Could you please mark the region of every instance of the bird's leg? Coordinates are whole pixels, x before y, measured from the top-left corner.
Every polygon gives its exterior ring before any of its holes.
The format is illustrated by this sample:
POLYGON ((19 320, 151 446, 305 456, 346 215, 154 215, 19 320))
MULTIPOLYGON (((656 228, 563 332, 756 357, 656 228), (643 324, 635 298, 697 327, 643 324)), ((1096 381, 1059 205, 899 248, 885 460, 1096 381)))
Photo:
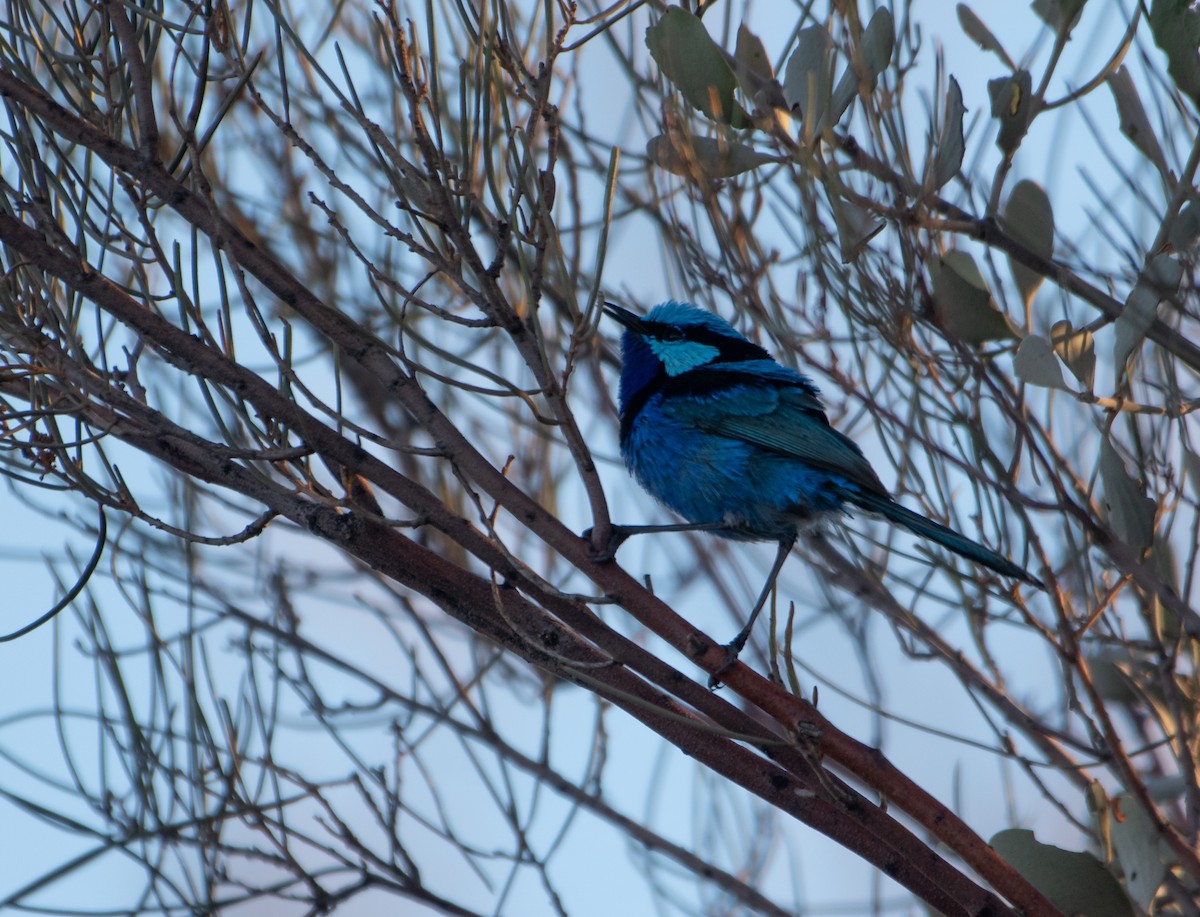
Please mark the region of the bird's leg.
POLYGON ((755 621, 765 604, 775 584, 783 565, 795 544, 796 534, 780 540, 777 553, 771 570, 745 625, 732 641, 725 645, 728 660, 709 678, 709 689, 714 690, 721 685, 720 677, 737 659, 752 631, 755 621))
MULTIPOLYGON (((594 552, 595 559, 602 562, 612 560, 620 546, 630 537, 641 534, 669 532, 697 531, 720 532, 730 530, 729 524, 722 522, 710 523, 683 523, 656 525, 610 525, 610 539, 604 548, 594 552)), ((593 530, 589 528, 583 532, 581 537, 590 540, 593 530)))

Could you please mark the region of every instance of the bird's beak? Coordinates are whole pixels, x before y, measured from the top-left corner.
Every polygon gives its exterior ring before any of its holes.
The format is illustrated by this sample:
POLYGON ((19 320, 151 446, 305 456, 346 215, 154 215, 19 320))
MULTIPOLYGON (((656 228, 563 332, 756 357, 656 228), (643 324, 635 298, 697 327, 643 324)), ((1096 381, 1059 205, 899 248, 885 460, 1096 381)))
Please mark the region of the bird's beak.
POLYGON ((626 328, 639 333, 643 331, 645 326, 643 321, 640 317, 628 310, 622 307, 607 301, 604 305, 604 312, 609 316, 614 319, 626 328))

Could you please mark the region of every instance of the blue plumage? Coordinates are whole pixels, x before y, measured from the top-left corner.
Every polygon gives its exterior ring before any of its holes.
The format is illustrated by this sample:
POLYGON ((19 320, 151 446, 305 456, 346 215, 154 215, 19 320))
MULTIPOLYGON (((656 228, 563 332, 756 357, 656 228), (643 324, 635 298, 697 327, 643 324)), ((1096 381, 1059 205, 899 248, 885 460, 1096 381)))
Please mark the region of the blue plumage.
POLYGON ((1041 586, 1040 581, 1016 564, 959 533, 900 506, 890 496, 856 444, 830 426, 815 386, 803 375, 780 364, 718 316, 690 304, 669 301, 653 308, 643 317, 608 303, 605 311, 624 326, 619 399, 622 456, 639 483, 658 500, 690 522, 734 539, 779 541, 781 547, 776 573, 802 526, 815 517, 854 508, 881 516, 999 573, 1041 586))

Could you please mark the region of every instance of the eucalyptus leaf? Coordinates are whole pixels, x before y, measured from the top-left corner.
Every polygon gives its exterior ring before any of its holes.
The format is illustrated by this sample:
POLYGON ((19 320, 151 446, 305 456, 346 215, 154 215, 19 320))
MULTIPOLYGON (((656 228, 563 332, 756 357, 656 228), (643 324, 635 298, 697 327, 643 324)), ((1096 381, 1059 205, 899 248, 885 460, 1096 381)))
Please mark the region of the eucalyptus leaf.
POLYGON ((1139 552, 1149 547, 1153 541, 1154 521, 1156 510, 1156 502, 1144 494, 1141 484, 1129 475, 1123 462, 1108 438, 1104 437, 1101 442, 1099 462, 1100 477, 1103 485, 1104 503, 1110 524, 1120 539, 1130 547, 1139 552))
POLYGON ((1012 67, 1011 59, 999 41, 977 15, 965 3, 958 3, 956 9, 960 25, 966 35, 983 49, 995 53, 1007 66, 1012 67))
POLYGON ((1195 200, 1185 204, 1172 224, 1169 233, 1169 241, 1176 251, 1183 252, 1192 248, 1200 237, 1200 205, 1195 200))
POLYGON ((987 83, 992 114, 1000 121, 996 144, 1007 156, 1011 156, 1019 146, 1028 128, 1032 113, 1032 78, 1028 70, 1020 70, 1010 76, 991 80, 987 83))
POLYGON ((797 44, 785 67, 783 86, 784 99, 790 110, 799 113, 805 128, 805 138, 810 142, 831 103, 831 60, 832 40, 825 28, 821 26, 813 26, 803 29, 799 34, 797 44))
POLYGON ((1153 800, 1162 802, 1175 801, 1179 800, 1189 789, 1188 778, 1179 774, 1171 774, 1165 776, 1144 778, 1143 782, 1148 794, 1153 800))
POLYGON ((1154 257, 1144 271, 1126 301, 1124 309, 1114 324, 1114 362, 1118 372, 1122 372, 1128 359, 1136 347, 1140 345, 1156 316, 1158 306, 1162 299, 1174 295, 1182 277, 1182 267, 1176 259, 1166 254, 1159 254, 1154 257))
POLYGON ((891 12, 885 7, 879 7, 872 16, 863 32, 859 47, 859 54, 864 70, 863 79, 869 91, 874 90, 879 76, 890 63, 894 47, 894 22, 891 12))
MULTIPOLYGON (((738 26, 738 42, 733 51, 733 57, 738 63, 738 67, 755 74, 759 79, 775 79, 775 68, 770 65, 770 59, 767 55, 767 47, 762 43, 762 39, 749 30, 744 23, 738 26)), ((742 87, 748 95, 754 95, 754 86, 743 83, 742 87)))
POLYGON ((1139 346, 1155 319, 1160 298, 1146 284, 1138 283, 1127 298, 1122 312, 1114 323, 1114 335, 1113 358, 1118 375, 1123 373, 1127 361, 1135 349, 1139 346))
MULTIPOLYGON (((1048 260, 1053 258, 1054 216, 1050 201, 1044 190, 1033 181, 1023 180, 1014 186, 1006 203, 1003 221, 1006 231, 1031 251, 1048 260)), ((1010 257, 1009 262, 1012 273, 1026 305, 1030 305, 1034 296, 1044 280, 1043 276, 1010 257)))
POLYGON ((1107 76, 1106 80, 1113 95, 1117 108, 1120 130, 1155 166, 1161 175, 1166 176, 1169 171, 1164 154, 1147 116, 1134 83, 1127 69, 1123 66, 1107 76))
POLYGON ((777 157, 738 143, 718 141, 707 138, 658 135, 647 141, 647 155, 659 167, 675 174, 703 179, 725 178, 752 170, 763 164, 777 161, 777 157))
POLYGON ((868 242, 884 228, 885 222, 852 202, 843 198, 831 188, 826 186, 827 195, 837 228, 842 262, 849 263, 855 260, 865 249, 868 242))
POLYGON ((955 79, 950 77, 942 117, 942 124, 933 166, 934 189, 940 189, 959 172, 963 160, 965 147, 963 129, 963 120, 965 112, 961 89, 955 79))
POLYGON ((646 32, 647 47, 663 74, 695 108, 714 120, 738 128, 751 127, 750 118, 734 98, 736 79, 721 50, 708 34, 699 18, 679 7, 671 7, 646 32))
POLYGON ((967 343, 978 344, 991 340, 1016 338, 1015 334, 1007 318, 997 307, 983 278, 970 253, 954 250, 929 263, 933 291, 933 307, 935 316, 945 330, 967 343))
POLYGON ((1115 854, 1124 876, 1126 890, 1133 903, 1145 912, 1149 912, 1151 903, 1164 880, 1167 867, 1173 861, 1161 840, 1154 822, 1137 800, 1126 793, 1112 799, 1113 814, 1112 837, 1115 854))
POLYGON ((1006 829, 995 835, 990 842, 997 852, 1038 889, 1065 915, 1086 915, 1090 917, 1135 917, 1133 908, 1117 880, 1095 856, 1085 852, 1074 852, 1038 842, 1032 831, 1021 829, 1006 829))
POLYGON ((1051 328, 1051 341, 1055 352, 1077 379, 1085 385, 1088 391, 1093 390, 1096 361, 1093 334, 1087 329, 1076 331, 1069 321, 1062 320, 1053 324, 1051 328))
POLYGON ((1178 88, 1192 99, 1194 103, 1200 105, 1200 57, 1197 50, 1200 45, 1200 15, 1187 0, 1152 0, 1148 19, 1151 32, 1158 47, 1166 53, 1168 60, 1168 72, 1178 88))
POLYGON ((853 64, 847 64, 832 93, 829 107, 826 116, 818 127, 818 131, 836 125, 849 107, 858 93, 859 83, 853 64))
POLYGON ((1069 31, 1074 25, 1087 0, 1035 0, 1031 5, 1036 14, 1046 23, 1060 32, 1069 31))
POLYGON ((1200 502, 1200 456, 1195 452, 1185 445, 1183 448, 1183 455, 1184 467, 1188 482, 1195 498, 1200 502))
POLYGON ((854 60, 847 65, 833 92, 827 116, 820 125, 820 130, 837 124, 859 91, 870 92, 874 90, 879 76, 890 61, 894 43, 894 24, 891 13, 885 8, 879 8, 873 15, 862 33, 854 54, 854 60))
POLYGON ((1177 259, 1167 254, 1157 254, 1150 262, 1144 272, 1144 278, 1161 297, 1168 298, 1174 295, 1177 291, 1183 275, 1183 267, 1177 259))
MULTIPOLYGON (((1130 649, 1126 645, 1099 646, 1086 652, 1087 669, 1094 688, 1100 697, 1112 703, 1129 704, 1139 700, 1139 695, 1134 689, 1134 684, 1130 675, 1132 660, 1130 649)), ((1106 810, 1097 813, 1098 817, 1111 814, 1106 810)))
POLYGON ((1043 336, 1031 335, 1022 340, 1013 359, 1014 371, 1019 379, 1033 385, 1070 391, 1064 380, 1060 365, 1049 342, 1043 336))

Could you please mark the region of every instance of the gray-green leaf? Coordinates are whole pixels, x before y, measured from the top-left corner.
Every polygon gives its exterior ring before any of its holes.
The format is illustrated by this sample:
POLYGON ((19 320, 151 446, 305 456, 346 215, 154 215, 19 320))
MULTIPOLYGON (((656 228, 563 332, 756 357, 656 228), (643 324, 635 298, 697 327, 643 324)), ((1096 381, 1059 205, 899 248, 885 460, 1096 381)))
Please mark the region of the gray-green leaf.
POLYGON ((1149 16, 1149 25, 1156 44, 1166 53, 1168 60, 1168 72, 1180 90, 1190 97, 1194 104, 1200 105, 1200 56, 1197 51, 1200 46, 1200 15, 1187 0, 1152 0, 1149 16))
POLYGON ((1122 460, 1108 438, 1104 437, 1101 441, 1099 467, 1108 519, 1118 537, 1130 547, 1140 552, 1152 544, 1156 502, 1144 494, 1141 484, 1129 475, 1122 460))
POLYGON ((849 263, 856 259, 865 248, 868 242, 884 228, 885 222, 856 204, 841 197, 836 190, 827 184, 826 191, 837 229, 842 263, 849 263))
MULTIPOLYGON (((1044 190, 1034 182, 1025 179, 1012 188, 1004 211, 1004 228, 1028 249, 1048 260, 1053 257, 1054 217, 1051 204, 1044 190)), ((1026 305, 1030 304, 1037 290, 1043 282, 1043 276, 1010 257, 1009 262, 1016 283, 1026 305)))
POLYGON ((997 307, 983 278, 970 253, 955 250, 929 263, 933 291, 933 306, 935 315, 944 329, 967 343, 978 344, 991 340, 1013 338, 1017 337, 1007 318, 997 307))
POLYGON ((1011 156, 1019 146, 1028 128, 1032 112, 1032 80, 1029 71, 1021 70, 1010 76, 989 80, 988 87, 992 113, 1000 122, 996 144, 1006 155, 1011 156))
POLYGON ((1172 860, 1161 841, 1155 824, 1138 801, 1125 793, 1112 799, 1113 810, 1116 815, 1112 824, 1112 837, 1115 853, 1125 878, 1126 889, 1133 902, 1144 912, 1149 912, 1151 903, 1164 878, 1167 866, 1172 860))
POLYGON ((885 8, 880 7, 873 15, 863 31, 855 53, 855 60, 847 65, 833 93, 828 116, 821 125, 821 129, 835 125, 841 118, 861 88, 866 92, 873 91, 880 75, 890 61, 894 43, 894 24, 891 13, 885 8))
POLYGON ((1191 248, 1200 236, 1200 205, 1195 200, 1186 204, 1181 210, 1171 226, 1169 234, 1169 241, 1176 251, 1182 252, 1191 248))
POLYGON ((1189 484, 1196 499, 1200 501, 1200 456, 1185 445, 1183 448, 1183 458, 1185 471, 1189 484))
POLYGON ((1182 277, 1182 268, 1177 260, 1166 254, 1159 254, 1154 257, 1144 271, 1126 301, 1124 309, 1115 322, 1114 362, 1118 373, 1122 372, 1129 357, 1145 336, 1156 316, 1158 306, 1162 299, 1174 295, 1182 277))
POLYGON ((951 76, 943 109, 941 130, 933 166, 934 189, 940 189, 958 173, 962 163, 965 149, 963 129, 963 119, 965 112, 961 90, 956 80, 951 76))
POLYGON ((1161 147, 1149 121, 1135 86, 1127 69, 1122 66, 1106 78, 1117 107, 1120 130, 1155 166, 1161 175, 1167 175, 1168 167, 1161 147))
POLYGON ((647 46, 664 76, 683 93, 684 97, 697 109, 712 119, 739 129, 751 126, 750 118, 734 98, 736 79, 721 50, 708 34, 699 18, 678 7, 671 7, 646 33, 647 46))
POLYGON ((1075 331, 1070 321, 1063 320, 1053 324, 1051 328, 1051 340, 1056 354, 1067 366, 1075 377, 1091 391, 1093 387, 1096 361, 1094 346, 1094 338, 1091 332, 1086 329, 1075 331))
POLYGON ((830 63, 832 40, 823 26, 812 26, 802 30, 798 37, 797 47, 789 59, 785 68, 783 87, 784 97, 789 109, 794 112, 798 109, 804 125, 805 140, 810 142, 831 103, 831 80, 830 63))
POLYGON ((1116 879, 1097 858, 1086 852, 1073 852, 1038 842, 1032 832, 1024 829, 1007 829, 995 835, 990 842, 997 852, 1038 889, 1064 914, 1092 917, 1134 917, 1134 910, 1116 879))
POLYGON ((963 3, 959 3, 956 8, 959 21, 964 33, 983 49, 995 53, 1005 65, 1012 69, 1016 69, 1011 59, 999 41, 977 15, 963 3))
POLYGON ((1031 335, 1022 340, 1013 359, 1014 371, 1022 381, 1034 385, 1070 391, 1064 380, 1059 363, 1048 340, 1038 335, 1031 335))
POLYGON ((1060 32, 1070 30, 1074 25, 1087 0, 1034 0, 1032 7, 1036 14, 1046 23, 1060 32))
POLYGON ((723 142, 707 138, 658 135, 647 141, 647 155, 657 166, 675 174, 704 179, 724 178, 752 170, 763 164, 778 161, 777 157, 738 143, 723 142))
POLYGON ((885 7, 880 7, 872 16, 864 31, 859 48, 862 62, 865 71, 864 76, 868 89, 873 90, 879 76, 890 63, 894 46, 894 22, 891 12, 885 7))
POLYGON ((759 82, 774 80, 774 71, 762 41, 743 24, 739 26, 735 51, 736 68, 739 82, 743 90, 749 97, 753 98, 759 82), (751 74, 758 79, 750 79, 751 74))

